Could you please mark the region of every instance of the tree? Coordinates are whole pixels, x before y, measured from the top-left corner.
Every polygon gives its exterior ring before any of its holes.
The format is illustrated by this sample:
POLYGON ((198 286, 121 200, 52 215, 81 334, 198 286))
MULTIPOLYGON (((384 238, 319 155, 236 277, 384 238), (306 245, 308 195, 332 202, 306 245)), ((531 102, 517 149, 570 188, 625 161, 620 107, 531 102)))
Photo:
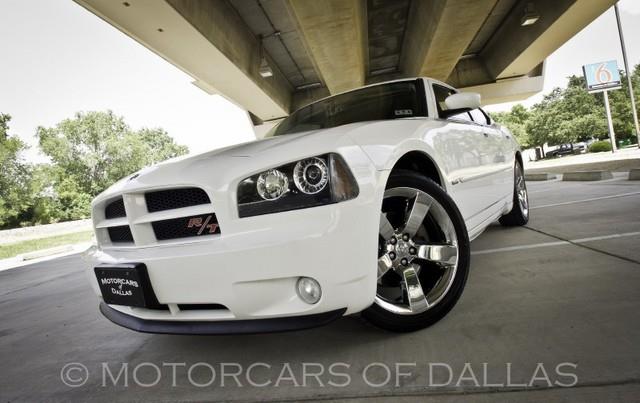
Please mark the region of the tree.
POLYGON ((560 122, 556 136, 560 140, 554 144, 584 141, 593 137, 598 138, 606 136, 608 131, 602 94, 591 94, 587 92, 586 85, 584 77, 572 76, 569 79, 569 85, 563 92, 560 105, 562 122, 560 122))
POLYGON ((529 148, 533 146, 526 130, 526 124, 529 119, 531 114, 525 107, 520 104, 516 104, 509 112, 503 112, 493 113, 492 116, 494 120, 510 129, 510 130, 523 148, 529 148))
POLYGON ((607 135, 607 128, 604 108, 601 100, 597 95, 589 94, 586 90, 583 77, 570 76, 567 89, 556 88, 550 93, 544 96, 543 100, 532 107, 530 118, 526 124, 526 131, 528 135, 530 145, 543 147, 545 143, 552 145, 582 141, 595 137, 600 138, 607 135))
POLYGON ((148 154, 149 164, 157 163, 176 156, 183 155, 188 153, 188 147, 181 145, 177 145, 164 129, 158 128, 151 129, 147 128, 143 128, 137 132, 137 135, 144 146, 155 152, 148 154))
MULTIPOLYGON (((618 141, 625 140, 636 141, 635 131, 632 114, 628 83, 626 75, 624 71, 620 71, 621 84, 622 88, 618 90, 609 91, 609 98, 614 129, 618 141)), ((631 78, 634 89, 634 95, 636 99, 636 107, 638 107, 638 98, 640 94, 640 88, 637 87, 640 85, 640 64, 637 65, 632 73, 631 78)), ((604 106, 604 101, 602 97, 600 98, 604 106)))
POLYGON ((17 226, 24 220, 24 211, 28 209, 32 199, 27 192, 30 178, 30 167, 23 160, 21 156, 22 152, 27 149, 27 145, 17 137, 8 135, 9 127, 10 115, 0 113, 0 228, 7 228, 17 226))
POLYGON ((132 131, 123 118, 115 115, 111 111, 77 113, 73 119, 67 119, 51 128, 38 127, 36 134, 42 151, 51 159, 51 165, 39 167, 38 174, 39 182, 35 187, 39 189, 41 196, 38 203, 34 208, 34 216, 37 221, 53 221, 83 218, 90 216, 90 202, 92 198, 120 179, 146 166, 187 153, 187 146, 178 145, 163 129, 142 129, 138 131, 132 131))
POLYGON ((556 88, 549 94, 545 95, 542 101, 534 105, 531 110, 530 119, 526 122, 525 127, 529 141, 529 146, 539 147, 543 148, 545 143, 549 142, 558 125, 558 121, 556 115, 561 96, 561 88, 556 88))
POLYGON ((52 128, 39 127, 36 132, 42 152, 51 158, 56 187, 61 187, 66 179, 74 182, 78 191, 93 197, 121 178, 149 165, 187 153, 188 149, 184 146, 178 145, 163 129, 143 129, 137 132, 131 130, 122 117, 116 116, 112 111, 77 113, 74 119, 66 119, 52 128))

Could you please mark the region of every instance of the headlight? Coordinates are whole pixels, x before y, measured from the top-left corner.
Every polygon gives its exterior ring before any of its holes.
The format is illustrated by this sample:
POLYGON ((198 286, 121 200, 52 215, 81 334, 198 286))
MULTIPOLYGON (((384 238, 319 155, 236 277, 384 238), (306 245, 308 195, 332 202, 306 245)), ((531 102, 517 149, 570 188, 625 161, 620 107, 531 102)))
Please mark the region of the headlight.
POLYGON ((327 164, 322 159, 315 157, 300 161, 294 166, 293 176, 296 187, 305 194, 316 194, 323 190, 327 184, 329 177, 327 164))
POLYGON ((311 207, 335 203, 355 198, 358 194, 358 185, 343 159, 337 154, 333 153, 315 157, 307 158, 256 174, 241 181, 237 188, 239 217, 247 217, 311 207))
POLYGON ((289 187, 289 182, 287 176, 283 173, 277 170, 269 170, 259 175, 257 181, 257 186, 256 186, 258 194, 265 200, 276 200, 286 193, 289 187))

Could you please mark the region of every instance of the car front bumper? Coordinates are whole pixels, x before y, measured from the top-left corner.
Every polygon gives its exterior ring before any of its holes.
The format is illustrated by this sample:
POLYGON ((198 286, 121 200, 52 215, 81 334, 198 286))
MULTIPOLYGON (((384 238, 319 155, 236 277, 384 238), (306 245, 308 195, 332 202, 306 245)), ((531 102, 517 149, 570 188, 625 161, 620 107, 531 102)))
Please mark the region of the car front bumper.
POLYGON ((244 219, 253 222, 245 230, 187 243, 125 248, 90 249, 85 256, 88 275, 95 292, 101 294, 93 268, 102 264, 143 263, 147 268, 152 289, 159 303, 168 307, 162 310, 102 304, 101 311, 111 320, 126 327, 141 331, 167 333, 227 333, 287 330, 308 327, 315 322, 320 325, 340 315, 359 312, 373 303, 376 287, 376 267, 379 206, 372 194, 347 202, 244 219), (318 303, 311 305, 301 300, 296 293, 296 282, 301 276, 314 278, 322 286, 322 297, 318 303), (225 309, 180 309, 187 304, 220 304, 225 309), (276 319, 294 317, 291 322, 276 319))

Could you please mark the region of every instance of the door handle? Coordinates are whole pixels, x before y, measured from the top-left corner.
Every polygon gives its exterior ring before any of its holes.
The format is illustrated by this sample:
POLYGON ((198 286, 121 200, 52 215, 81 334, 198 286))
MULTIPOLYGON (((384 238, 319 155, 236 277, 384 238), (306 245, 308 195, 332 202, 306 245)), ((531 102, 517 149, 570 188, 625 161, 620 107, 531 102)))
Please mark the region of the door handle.
POLYGON ((484 137, 489 137, 489 133, 485 132, 483 132, 484 137))

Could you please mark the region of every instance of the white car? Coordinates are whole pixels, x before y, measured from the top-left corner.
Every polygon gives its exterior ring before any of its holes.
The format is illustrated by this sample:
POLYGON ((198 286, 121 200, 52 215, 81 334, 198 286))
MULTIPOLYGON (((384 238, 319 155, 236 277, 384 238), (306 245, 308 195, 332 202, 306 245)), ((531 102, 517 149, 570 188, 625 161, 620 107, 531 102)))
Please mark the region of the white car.
POLYGON ((326 98, 295 111, 271 131, 265 139, 159 164, 119 181, 95 199, 92 206, 97 245, 86 254, 88 276, 101 301, 100 309, 108 319, 125 327, 144 332, 184 334, 224 334, 292 330, 322 325, 344 315, 360 313, 375 326, 395 331, 410 331, 427 327, 449 313, 465 287, 470 261, 470 241, 498 218, 503 225, 524 225, 528 219, 528 202, 519 147, 509 130, 494 123, 480 107, 480 95, 460 92, 428 77, 380 83, 326 98))

